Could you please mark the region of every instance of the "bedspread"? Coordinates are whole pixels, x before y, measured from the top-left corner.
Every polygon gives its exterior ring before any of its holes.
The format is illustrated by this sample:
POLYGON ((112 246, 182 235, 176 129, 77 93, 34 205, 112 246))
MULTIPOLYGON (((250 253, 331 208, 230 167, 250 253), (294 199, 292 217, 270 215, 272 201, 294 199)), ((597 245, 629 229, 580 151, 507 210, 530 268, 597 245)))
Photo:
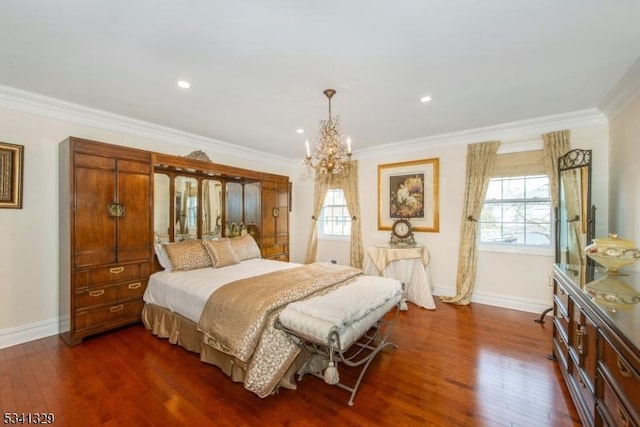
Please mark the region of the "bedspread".
POLYGON ((273 392, 277 384, 300 351, 286 333, 274 327, 275 321, 280 311, 289 303, 325 293, 351 282, 362 273, 360 269, 324 263, 316 263, 239 280, 228 284, 215 291, 208 299, 198 323, 198 328, 205 336, 205 343, 236 358, 246 366, 244 387, 261 397, 265 397, 273 392))

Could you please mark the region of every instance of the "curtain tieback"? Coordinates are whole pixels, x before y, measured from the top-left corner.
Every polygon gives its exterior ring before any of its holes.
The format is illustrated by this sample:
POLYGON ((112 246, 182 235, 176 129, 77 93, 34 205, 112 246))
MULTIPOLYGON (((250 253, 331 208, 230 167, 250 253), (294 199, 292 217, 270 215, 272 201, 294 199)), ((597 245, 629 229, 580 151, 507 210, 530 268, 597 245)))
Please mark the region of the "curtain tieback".
POLYGON ((317 218, 314 216, 310 217, 313 219, 311 220, 317 221, 317 218))
POLYGON ((478 222, 477 219, 476 219, 472 217, 474 216, 470 215, 465 218, 469 221, 476 222, 478 222))

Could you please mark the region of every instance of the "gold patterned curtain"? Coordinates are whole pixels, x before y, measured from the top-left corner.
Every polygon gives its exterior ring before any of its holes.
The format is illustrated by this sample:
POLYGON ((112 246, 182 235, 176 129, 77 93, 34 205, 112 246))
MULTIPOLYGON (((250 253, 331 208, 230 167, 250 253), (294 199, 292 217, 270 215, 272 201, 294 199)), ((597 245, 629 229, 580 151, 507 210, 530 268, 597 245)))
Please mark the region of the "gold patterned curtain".
POLYGON ((357 161, 352 161, 346 165, 342 171, 333 177, 332 188, 341 188, 344 193, 347 206, 352 220, 351 224, 350 253, 350 266, 362 269, 363 255, 364 257, 360 212, 358 189, 358 166, 357 161))
POLYGON ((315 262, 317 253, 317 245, 318 241, 317 237, 318 231, 318 219, 320 215, 329 186, 332 177, 332 173, 315 173, 314 206, 312 220, 312 226, 308 244, 305 263, 308 264, 315 262))
POLYGON ((543 143, 544 159, 546 172, 549 177, 551 200, 554 212, 558 206, 559 200, 558 190, 559 186, 558 167, 558 159, 565 154, 571 149, 570 144, 570 130, 564 130, 542 134, 543 143))
POLYGON ((497 140, 468 145, 466 163, 466 181, 458 261, 456 284, 456 295, 451 297, 441 297, 442 302, 466 305, 470 303, 476 276, 477 260, 477 241, 479 220, 487 190, 490 177, 495 161, 498 148, 500 144, 497 140))

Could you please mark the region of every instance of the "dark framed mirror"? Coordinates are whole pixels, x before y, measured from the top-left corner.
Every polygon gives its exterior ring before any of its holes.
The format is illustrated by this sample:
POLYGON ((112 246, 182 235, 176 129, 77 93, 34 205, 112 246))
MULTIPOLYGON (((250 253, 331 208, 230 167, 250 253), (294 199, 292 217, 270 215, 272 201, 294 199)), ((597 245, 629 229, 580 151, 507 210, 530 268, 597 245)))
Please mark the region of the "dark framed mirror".
POLYGON ((558 159, 558 210, 556 216, 556 262, 571 265, 578 269, 592 263, 591 259, 586 256, 584 250, 594 237, 595 221, 595 206, 591 206, 591 164, 592 150, 573 149, 558 159))

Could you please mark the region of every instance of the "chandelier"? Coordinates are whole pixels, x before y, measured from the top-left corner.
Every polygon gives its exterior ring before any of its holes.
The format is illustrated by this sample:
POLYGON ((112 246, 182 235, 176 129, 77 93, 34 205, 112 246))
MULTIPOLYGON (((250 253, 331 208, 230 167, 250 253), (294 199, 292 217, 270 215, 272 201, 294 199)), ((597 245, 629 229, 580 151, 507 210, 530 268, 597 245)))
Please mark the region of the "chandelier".
POLYGON ((306 157, 303 161, 303 166, 307 166, 312 168, 321 173, 339 173, 344 169, 345 165, 349 163, 351 158, 351 139, 348 137, 343 141, 338 117, 333 118, 331 115, 331 98, 335 95, 336 91, 332 89, 327 89, 323 92, 328 99, 329 111, 328 119, 320 121, 318 134, 313 154, 308 140, 305 141, 306 149, 306 157))

